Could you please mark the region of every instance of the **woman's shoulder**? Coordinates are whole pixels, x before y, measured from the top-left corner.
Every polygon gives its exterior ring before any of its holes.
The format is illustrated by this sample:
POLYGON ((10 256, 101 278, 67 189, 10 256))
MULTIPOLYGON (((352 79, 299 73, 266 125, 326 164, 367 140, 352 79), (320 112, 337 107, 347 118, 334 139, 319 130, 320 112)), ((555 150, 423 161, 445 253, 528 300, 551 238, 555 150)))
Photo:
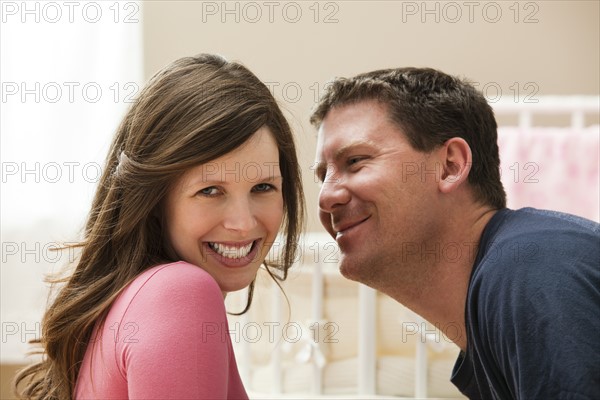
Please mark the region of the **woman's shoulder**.
MULTIPOLYGON (((116 352, 116 359, 122 369, 126 370, 128 365, 133 365, 140 360, 157 359, 164 361, 162 354, 178 354, 185 359, 185 353, 188 349, 189 340, 197 334, 202 334, 215 327, 227 326, 227 317, 222 293, 216 281, 205 271, 199 267, 185 262, 176 262, 151 267, 140 274, 122 291, 111 307, 104 324, 102 337, 104 342, 115 344, 106 348, 116 352)), ((123 376, 130 377, 124 371, 123 376)))
POLYGON ((183 261, 157 265, 146 270, 136 277, 123 291, 119 297, 118 302, 130 304, 136 302, 159 304, 189 303, 197 302, 217 304, 223 304, 223 295, 217 283, 212 276, 200 267, 183 261))
POLYGON ((178 261, 172 263, 157 265, 146 270, 136 277, 129 286, 142 286, 155 283, 159 283, 162 286, 181 286, 186 287, 190 286, 214 287, 218 289, 218 285, 212 276, 203 269, 197 266, 184 261, 178 261))

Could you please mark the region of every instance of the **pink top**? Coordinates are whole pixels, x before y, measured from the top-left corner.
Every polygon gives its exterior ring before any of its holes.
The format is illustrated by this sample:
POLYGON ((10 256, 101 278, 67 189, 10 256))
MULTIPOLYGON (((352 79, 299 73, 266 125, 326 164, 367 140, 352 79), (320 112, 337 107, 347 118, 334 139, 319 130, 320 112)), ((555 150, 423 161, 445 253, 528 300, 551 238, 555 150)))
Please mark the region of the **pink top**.
POLYGON ((214 279, 201 268, 185 262, 160 265, 143 272, 126 288, 111 307, 96 343, 88 345, 79 374, 75 390, 75 399, 248 399, 238 372, 229 334, 222 292, 214 279))

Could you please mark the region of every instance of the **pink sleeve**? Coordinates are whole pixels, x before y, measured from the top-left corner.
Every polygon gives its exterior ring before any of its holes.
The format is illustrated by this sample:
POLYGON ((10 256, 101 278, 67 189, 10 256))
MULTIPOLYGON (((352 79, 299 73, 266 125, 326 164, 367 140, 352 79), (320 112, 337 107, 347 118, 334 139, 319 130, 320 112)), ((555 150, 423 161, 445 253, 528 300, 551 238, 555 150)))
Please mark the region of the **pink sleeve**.
POLYGON ((120 340, 117 341, 116 360, 127 382, 130 399, 199 399, 203 398, 222 399, 227 397, 230 353, 223 296, 216 282, 204 270, 186 263, 173 268, 163 268, 148 280, 135 296, 124 315, 119 327, 120 340))

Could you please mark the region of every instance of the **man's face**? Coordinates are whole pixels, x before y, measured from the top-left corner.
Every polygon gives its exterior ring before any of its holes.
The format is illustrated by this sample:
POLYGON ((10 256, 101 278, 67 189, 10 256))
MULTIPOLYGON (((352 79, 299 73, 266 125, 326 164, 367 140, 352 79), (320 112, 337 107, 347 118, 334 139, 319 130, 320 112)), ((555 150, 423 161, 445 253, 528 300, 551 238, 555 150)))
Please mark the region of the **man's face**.
MULTIPOLYGON (((345 277, 377 287, 384 281, 390 268, 402 268, 403 262, 410 265, 404 257, 405 250, 431 244, 435 237, 436 219, 444 214, 438 202, 439 196, 437 184, 440 174, 439 167, 428 154, 414 150, 401 130, 392 123, 385 106, 375 101, 363 101, 358 103, 339 106, 329 111, 319 128, 316 158, 318 177, 322 183, 319 198, 320 220, 327 231, 336 239, 341 251, 340 271, 345 277)), ((407 268, 405 278, 410 281, 411 274, 418 273, 407 268)))

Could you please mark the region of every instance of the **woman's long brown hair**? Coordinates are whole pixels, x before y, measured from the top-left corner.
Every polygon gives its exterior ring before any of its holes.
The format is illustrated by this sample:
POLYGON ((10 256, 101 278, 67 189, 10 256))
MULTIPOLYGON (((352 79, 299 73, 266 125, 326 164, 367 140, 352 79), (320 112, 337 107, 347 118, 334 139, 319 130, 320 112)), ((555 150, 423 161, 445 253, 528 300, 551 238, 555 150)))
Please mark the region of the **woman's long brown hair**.
MULTIPOLYGON (((283 280, 295 258, 296 245, 303 223, 304 203, 300 171, 291 130, 269 89, 244 66, 213 55, 204 54, 180 59, 156 74, 142 91, 120 125, 111 146, 104 170, 85 227, 83 240, 77 246, 81 253, 73 273, 68 277, 51 281, 63 285, 44 315, 40 340, 42 361, 20 371, 15 378, 15 390, 20 398, 68 400, 72 398, 81 363, 96 324, 102 324, 111 305, 124 287, 143 271, 157 264, 174 261, 169 244, 164 241, 161 204, 170 186, 189 168, 208 162, 228 153, 243 144, 262 126, 269 127, 278 145, 284 207, 282 256, 278 265, 274 266, 276 275, 283 280)), ((252 282, 246 310, 250 306, 253 286, 252 282)))

